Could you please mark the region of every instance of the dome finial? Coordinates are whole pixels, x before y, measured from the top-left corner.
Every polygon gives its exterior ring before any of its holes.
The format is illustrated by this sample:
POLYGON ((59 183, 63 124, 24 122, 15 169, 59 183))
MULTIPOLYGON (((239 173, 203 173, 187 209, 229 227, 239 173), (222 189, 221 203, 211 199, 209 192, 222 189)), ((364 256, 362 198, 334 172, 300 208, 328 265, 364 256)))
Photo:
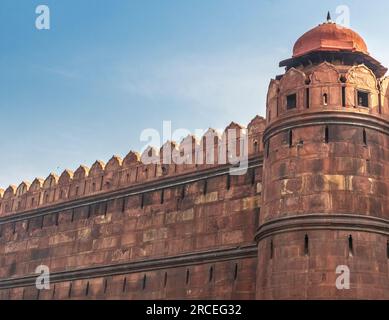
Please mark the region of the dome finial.
POLYGON ((331 22, 332 21, 330 11, 328 11, 327 16, 327 22, 331 22))

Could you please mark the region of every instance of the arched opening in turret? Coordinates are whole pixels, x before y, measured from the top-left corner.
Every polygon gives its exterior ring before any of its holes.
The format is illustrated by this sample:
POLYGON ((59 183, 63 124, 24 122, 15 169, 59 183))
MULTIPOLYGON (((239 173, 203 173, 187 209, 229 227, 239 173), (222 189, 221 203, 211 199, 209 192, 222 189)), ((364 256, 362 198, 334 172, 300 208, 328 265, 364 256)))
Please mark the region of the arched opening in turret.
POLYGON ((328 95, 329 94, 325 93, 323 95, 323 105, 326 106, 328 105, 328 95))

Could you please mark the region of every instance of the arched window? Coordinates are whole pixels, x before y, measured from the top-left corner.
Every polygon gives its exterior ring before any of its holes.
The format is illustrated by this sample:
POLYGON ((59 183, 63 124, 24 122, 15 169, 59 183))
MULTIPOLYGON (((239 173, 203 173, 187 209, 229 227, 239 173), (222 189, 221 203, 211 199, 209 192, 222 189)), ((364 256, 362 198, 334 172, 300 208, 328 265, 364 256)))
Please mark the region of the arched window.
POLYGON ((254 152, 257 153, 258 151, 258 141, 255 140, 254 143, 254 152))
POLYGON ((328 94, 326 93, 324 94, 323 95, 323 105, 326 106, 328 105, 328 94))

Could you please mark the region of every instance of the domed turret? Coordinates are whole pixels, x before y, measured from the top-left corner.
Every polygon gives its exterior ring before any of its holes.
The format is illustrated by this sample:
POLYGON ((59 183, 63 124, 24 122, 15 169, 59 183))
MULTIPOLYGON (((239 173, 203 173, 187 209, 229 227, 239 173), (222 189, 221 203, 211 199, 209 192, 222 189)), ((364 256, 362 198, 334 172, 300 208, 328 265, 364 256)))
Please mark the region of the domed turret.
POLYGON ((363 38, 356 32, 350 29, 337 24, 331 20, 328 14, 327 21, 308 31, 297 40, 294 46, 292 58, 280 62, 280 66, 289 69, 294 67, 303 66, 320 63, 325 61, 329 62, 340 61, 346 62, 349 65, 358 65, 363 64, 373 71, 377 78, 383 77, 388 70, 369 54, 367 45, 363 38))
POLYGON ((293 57, 299 57, 311 52, 316 51, 358 52, 368 54, 368 49, 366 43, 360 35, 352 30, 341 26, 331 21, 328 21, 312 29, 299 38, 295 44, 293 50, 293 57))

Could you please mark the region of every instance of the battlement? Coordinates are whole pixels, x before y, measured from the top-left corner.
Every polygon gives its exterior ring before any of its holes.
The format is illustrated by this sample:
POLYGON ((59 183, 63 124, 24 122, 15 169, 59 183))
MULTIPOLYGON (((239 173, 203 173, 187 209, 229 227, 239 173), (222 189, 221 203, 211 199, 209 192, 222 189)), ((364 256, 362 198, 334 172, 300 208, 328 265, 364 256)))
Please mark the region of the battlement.
POLYGON ((247 138, 247 154, 248 158, 256 156, 263 152, 262 139, 265 128, 265 119, 257 115, 245 128, 233 122, 220 134, 215 130, 210 128, 199 140, 193 136, 188 136, 179 143, 168 141, 158 150, 149 146, 142 154, 130 151, 123 159, 119 156, 115 155, 106 163, 100 160, 96 161, 90 168, 82 164, 74 171, 67 169, 59 175, 52 173, 45 179, 37 178, 31 183, 24 181, 17 186, 11 184, 6 190, 0 189, 0 216, 6 216, 46 207, 95 195, 113 191, 135 185, 140 185, 147 182, 203 170, 219 166, 221 164, 232 163, 228 153, 228 145, 234 143, 237 147, 237 158, 242 157, 244 150, 240 150, 240 141, 247 138), (237 132, 233 136, 235 141, 229 141, 227 132, 229 129, 237 132))

